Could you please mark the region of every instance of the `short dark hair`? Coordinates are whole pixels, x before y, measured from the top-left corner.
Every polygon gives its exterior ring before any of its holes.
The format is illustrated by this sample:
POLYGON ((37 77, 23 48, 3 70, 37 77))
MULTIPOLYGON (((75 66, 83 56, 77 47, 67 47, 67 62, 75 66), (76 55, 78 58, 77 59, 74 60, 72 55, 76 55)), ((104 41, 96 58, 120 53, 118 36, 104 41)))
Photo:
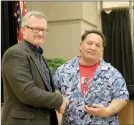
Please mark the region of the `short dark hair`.
POLYGON ((86 30, 84 34, 81 36, 81 40, 84 41, 85 37, 86 38, 88 34, 94 33, 100 36, 101 36, 101 37, 103 41, 103 45, 105 48, 106 44, 106 39, 104 35, 101 31, 97 30, 86 30))

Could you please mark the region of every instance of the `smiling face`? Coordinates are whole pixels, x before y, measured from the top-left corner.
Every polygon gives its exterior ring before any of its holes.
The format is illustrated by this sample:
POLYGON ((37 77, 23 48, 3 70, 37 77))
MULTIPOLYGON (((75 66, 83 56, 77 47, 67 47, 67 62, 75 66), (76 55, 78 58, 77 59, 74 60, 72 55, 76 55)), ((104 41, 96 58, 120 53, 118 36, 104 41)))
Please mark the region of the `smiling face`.
POLYGON ((22 30, 23 32, 23 38, 29 42, 36 46, 40 46, 44 41, 46 33, 47 27, 47 23, 45 19, 41 17, 39 18, 40 17, 31 16, 27 21, 27 25, 23 26, 22 30))
POLYGON ((100 35, 99 35, 95 33, 92 33, 88 34, 84 40, 80 43, 80 53, 82 60, 84 60, 86 62, 94 62, 94 64, 98 62, 103 55, 103 41, 100 35))

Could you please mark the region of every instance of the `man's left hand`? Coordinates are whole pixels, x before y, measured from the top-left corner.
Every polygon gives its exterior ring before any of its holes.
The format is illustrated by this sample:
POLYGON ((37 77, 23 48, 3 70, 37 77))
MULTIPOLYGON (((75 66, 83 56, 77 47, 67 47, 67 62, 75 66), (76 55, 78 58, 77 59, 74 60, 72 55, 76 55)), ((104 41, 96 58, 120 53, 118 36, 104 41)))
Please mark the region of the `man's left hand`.
POLYGON ((108 108, 101 104, 93 104, 89 106, 87 105, 84 106, 84 109, 88 114, 97 116, 108 117, 110 114, 107 109, 108 108))

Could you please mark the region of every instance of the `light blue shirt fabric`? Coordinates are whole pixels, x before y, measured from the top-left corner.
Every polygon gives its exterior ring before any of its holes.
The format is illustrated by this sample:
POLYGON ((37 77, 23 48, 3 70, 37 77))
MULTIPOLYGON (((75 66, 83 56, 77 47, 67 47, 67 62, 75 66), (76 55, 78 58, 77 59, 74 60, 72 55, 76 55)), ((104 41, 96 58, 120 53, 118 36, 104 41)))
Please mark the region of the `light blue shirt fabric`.
POLYGON ((74 59, 65 63, 61 66, 58 68, 53 77, 54 82, 56 89, 60 90, 61 93, 69 98, 70 101, 65 113, 64 112, 63 119, 63 125, 119 125, 118 117, 116 113, 108 117, 106 117, 94 116, 90 115, 84 111, 82 106, 86 104, 94 104, 92 103, 98 104, 102 104, 107 107, 113 98, 114 99, 119 99, 119 98, 128 100, 129 96, 126 86, 126 84, 121 74, 112 66, 108 63, 107 63, 102 59, 100 60, 100 64, 96 70, 92 78, 89 82, 89 88, 83 97, 81 94, 80 80, 79 65, 78 63, 79 57, 75 57, 74 59))

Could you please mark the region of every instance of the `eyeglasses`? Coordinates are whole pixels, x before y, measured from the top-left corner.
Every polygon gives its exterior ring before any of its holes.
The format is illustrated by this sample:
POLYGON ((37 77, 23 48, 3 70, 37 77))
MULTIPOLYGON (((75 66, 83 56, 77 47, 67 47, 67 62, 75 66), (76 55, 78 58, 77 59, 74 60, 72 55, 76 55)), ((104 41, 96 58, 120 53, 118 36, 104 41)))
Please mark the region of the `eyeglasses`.
POLYGON ((49 31, 48 29, 45 29, 33 28, 26 25, 27 28, 31 29, 33 33, 37 33, 41 31, 41 32, 45 33, 49 31))

